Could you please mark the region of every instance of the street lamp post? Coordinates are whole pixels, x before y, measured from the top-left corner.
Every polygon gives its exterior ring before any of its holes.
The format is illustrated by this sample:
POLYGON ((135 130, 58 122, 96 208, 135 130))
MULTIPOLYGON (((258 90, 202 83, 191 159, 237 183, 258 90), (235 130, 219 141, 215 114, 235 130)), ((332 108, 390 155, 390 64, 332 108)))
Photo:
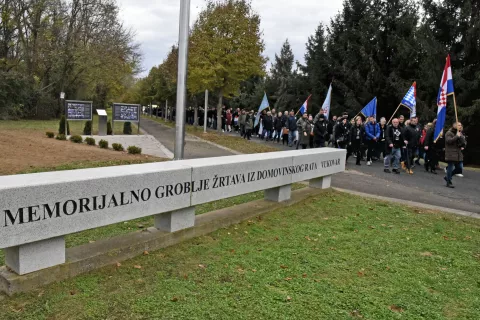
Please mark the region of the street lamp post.
POLYGON ((190 5, 190 0, 180 0, 179 46, 178 51, 178 67, 177 90, 176 123, 176 130, 174 152, 174 160, 180 160, 184 158, 185 127, 186 114, 185 110, 186 108, 186 87, 187 75, 188 53, 189 29, 190 5))

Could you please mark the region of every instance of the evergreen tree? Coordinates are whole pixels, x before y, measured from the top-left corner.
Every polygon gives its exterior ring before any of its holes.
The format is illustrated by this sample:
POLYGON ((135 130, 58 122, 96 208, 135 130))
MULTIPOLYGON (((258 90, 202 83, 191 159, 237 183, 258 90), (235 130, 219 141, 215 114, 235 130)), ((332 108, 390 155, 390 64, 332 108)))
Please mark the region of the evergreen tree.
POLYGON ((276 89, 271 97, 273 101, 276 101, 274 106, 279 111, 285 111, 295 100, 295 96, 291 94, 294 89, 293 82, 293 73, 292 71, 294 63, 294 56, 290 45, 287 39, 282 46, 280 53, 280 56, 275 53, 275 62, 273 63, 270 71, 271 75, 269 79, 269 84, 274 86, 276 89))

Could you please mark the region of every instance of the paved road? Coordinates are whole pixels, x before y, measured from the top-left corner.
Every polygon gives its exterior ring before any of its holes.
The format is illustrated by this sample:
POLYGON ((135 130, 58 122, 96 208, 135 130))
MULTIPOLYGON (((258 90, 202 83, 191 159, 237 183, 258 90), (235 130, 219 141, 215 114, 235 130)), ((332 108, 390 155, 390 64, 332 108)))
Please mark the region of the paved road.
MULTIPOLYGON (((374 163, 370 168, 364 164, 360 166, 355 166, 355 161, 352 157, 347 164, 347 171, 342 174, 334 175, 332 185, 336 187, 386 197, 401 199, 476 213, 480 213, 480 172, 464 170, 465 178, 454 178, 455 189, 449 189, 445 187, 442 174, 434 175, 424 172, 423 168, 416 168, 413 176, 403 173, 399 175, 387 174, 383 172, 383 164, 379 162, 374 163)), ((186 148, 186 155, 190 158, 199 158, 232 155, 226 151, 201 142, 188 142, 186 148)), ((150 120, 142 121, 145 130, 156 138, 169 149, 173 151, 174 131, 150 120)), ((293 150, 278 143, 265 142, 253 137, 251 143, 266 143, 281 150, 293 150)))
MULTIPOLYGON (((387 197, 401 199, 476 213, 480 213, 480 172, 465 170, 463 178, 454 177, 455 190, 446 188, 443 178, 444 174, 441 172, 437 175, 425 172, 421 166, 414 169, 414 175, 409 175, 403 172, 399 175, 389 174, 383 172, 383 162, 379 161, 367 167, 364 161, 361 166, 355 166, 355 158, 351 158, 347 164, 347 170, 344 174, 334 175, 332 182, 334 187, 346 189, 387 197)), ((261 143, 276 147, 280 150, 292 150, 292 148, 271 142, 266 142, 256 138, 252 138, 252 142, 257 143, 261 143)))
MULTIPOLYGON (((230 152, 214 146, 193 137, 189 137, 187 136, 185 141, 184 158, 187 159, 204 158, 225 156, 232 155, 230 152)), ((142 118, 141 123, 141 128, 149 134, 154 137, 170 151, 174 153, 175 129, 167 127, 147 118, 142 118)))

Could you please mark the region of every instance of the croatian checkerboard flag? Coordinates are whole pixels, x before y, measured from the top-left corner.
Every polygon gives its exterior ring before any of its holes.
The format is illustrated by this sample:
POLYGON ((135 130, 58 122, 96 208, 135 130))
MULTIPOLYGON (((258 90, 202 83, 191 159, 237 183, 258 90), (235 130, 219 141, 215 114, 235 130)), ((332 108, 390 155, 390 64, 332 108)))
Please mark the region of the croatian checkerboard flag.
POLYGON ((437 113, 437 121, 435 129, 434 137, 434 141, 438 139, 442 135, 446 117, 447 96, 454 94, 454 89, 452 73, 450 55, 448 55, 446 61, 445 69, 444 70, 437 99, 438 110, 437 113))
POLYGON ((307 112, 308 112, 308 102, 312 95, 310 95, 301 107, 299 111, 302 115, 307 112))
POLYGON ((405 96, 402 101, 401 104, 408 108, 410 111, 410 118, 412 118, 416 117, 416 82, 414 82, 405 96))

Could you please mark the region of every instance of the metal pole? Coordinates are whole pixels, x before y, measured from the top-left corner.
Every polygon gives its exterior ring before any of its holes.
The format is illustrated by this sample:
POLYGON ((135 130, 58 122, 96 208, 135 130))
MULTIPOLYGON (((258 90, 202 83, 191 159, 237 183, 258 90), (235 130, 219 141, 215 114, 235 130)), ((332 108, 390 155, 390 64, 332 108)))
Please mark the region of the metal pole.
POLYGON ((208 132, 207 131, 207 127, 208 111, 208 105, 209 93, 207 89, 205 92, 205 98, 204 115, 204 133, 208 132))
POLYGON ((185 110, 186 106, 186 87, 187 75, 188 53, 189 29, 190 7, 190 0, 180 0, 180 7, 179 39, 178 60, 178 72, 177 85, 176 130, 174 153, 174 160, 180 160, 184 158, 185 127, 186 114, 185 110))

